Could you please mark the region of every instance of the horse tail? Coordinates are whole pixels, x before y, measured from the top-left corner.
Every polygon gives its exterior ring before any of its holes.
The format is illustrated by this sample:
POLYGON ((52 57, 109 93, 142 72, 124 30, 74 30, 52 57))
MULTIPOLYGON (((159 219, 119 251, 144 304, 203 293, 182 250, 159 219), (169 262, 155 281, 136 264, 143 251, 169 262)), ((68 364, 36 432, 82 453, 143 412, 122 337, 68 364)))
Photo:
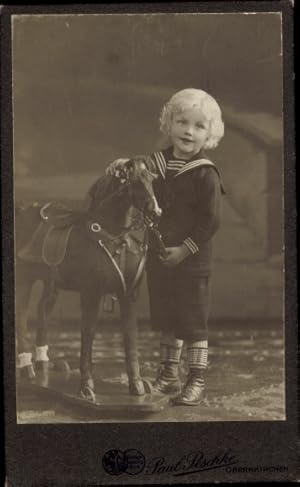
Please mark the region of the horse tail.
POLYGON ((17 249, 19 249, 31 240, 32 236, 35 232, 38 227, 41 220, 40 209, 42 205, 37 202, 35 202, 28 204, 24 204, 23 202, 19 202, 15 204, 15 231, 16 245, 17 249))

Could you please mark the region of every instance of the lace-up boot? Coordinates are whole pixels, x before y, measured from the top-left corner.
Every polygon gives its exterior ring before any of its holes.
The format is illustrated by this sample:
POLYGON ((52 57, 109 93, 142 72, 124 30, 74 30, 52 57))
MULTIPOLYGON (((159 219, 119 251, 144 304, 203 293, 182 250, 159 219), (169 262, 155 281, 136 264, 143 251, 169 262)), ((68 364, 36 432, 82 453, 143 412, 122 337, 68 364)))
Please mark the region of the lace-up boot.
POLYGON ((174 398, 173 403, 175 405, 197 406, 203 403, 205 398, 205 384, 204 377, 207 367, 208 347, 207 340, 190 343, 187 347, 187 355, 189 370, 187 380, 182 392, 178 396, 174 398))
POLYGON ((182 346, 174 346, 162 344, 160 349, 161 355, 161 366, 159 370, 158 375, 156 379, 153 384, 153 392, 164 394, 176 394, 181 391, 181 383, 179 375, 179 368, 182 346))

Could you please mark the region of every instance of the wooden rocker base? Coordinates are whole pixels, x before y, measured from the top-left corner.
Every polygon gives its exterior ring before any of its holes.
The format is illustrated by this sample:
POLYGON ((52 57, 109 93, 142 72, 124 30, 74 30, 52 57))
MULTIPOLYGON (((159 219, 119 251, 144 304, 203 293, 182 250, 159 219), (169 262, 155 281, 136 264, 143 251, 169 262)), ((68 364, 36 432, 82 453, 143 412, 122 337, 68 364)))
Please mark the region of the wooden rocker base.
MULTIPOLYGON (((150 393, 150 385, 149 392, 142 396, 135 396, 130 394, 126 384, 113 384, 98 380, 96 380, 96 387, 95 402, 89 401, 79 396, 80 377, 78 373, 71 372, 65 373, 59 372, 55 370, 50 370, 48 380, 45 381, 45 377, 41 378, 38 373, 35 381, 29 382, 17 381, 17 391, 20 401, 28 394, 42 398, 48 398, 69 407, 74 407, 78 412, 87 413, 95 413, 101 415, 114 417, 117 416, 135 417, 138 415, 147 415, 157 413, 161 411, 168 405, 169 401, 168 397, 150 393)), ((149 383, 146 379, 145 385, 149 383)))

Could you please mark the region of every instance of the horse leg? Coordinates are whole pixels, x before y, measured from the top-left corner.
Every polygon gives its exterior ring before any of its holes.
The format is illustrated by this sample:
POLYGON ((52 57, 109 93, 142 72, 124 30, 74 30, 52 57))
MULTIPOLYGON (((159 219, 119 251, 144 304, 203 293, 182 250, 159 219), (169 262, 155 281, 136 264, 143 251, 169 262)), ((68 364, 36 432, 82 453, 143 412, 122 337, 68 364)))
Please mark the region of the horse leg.
POLYGON ((98 294, 94 296, 92 291, 89 293, 81 293, 81 306, 82 314, 81 337, 81 352, 80 361, 81 383, 79 393, 81 397, 90 401, 95 402, 94 383, 92 375, 92 351, 97 319, 99 301, 98 294))
POLYGON ((31 380, 35 378, 35 373, 32 362, 32 352, 31 343, 28 337, 28 306, 33 282, 22 279, 17 274, 16 285, 16 330, 17 352, 17 367, 20 371, 20 378, 27 380, 31 380))
POLYGON ((43 381, 43 385, 47 385, 49 374, 48 340, 48 333, 49 317, 56 301, 58 293, 57 288, 48 280, 44 282, 43 292, 38 304, 38 320, 36 332, 36 348, 35 352, 36 364, 36 370, 41 373, 41 378, 43 381))
POLYGON ((145 391, 144 384, 141 378, 138 355, 138 338, 137 334, 138 332, 137 321, 136 304, 132 299, 120 298, 120 305, 122 324, 124 330, 123 337, 127 372, 129 383, 129 392, 133 395, 144 395, 145 391))

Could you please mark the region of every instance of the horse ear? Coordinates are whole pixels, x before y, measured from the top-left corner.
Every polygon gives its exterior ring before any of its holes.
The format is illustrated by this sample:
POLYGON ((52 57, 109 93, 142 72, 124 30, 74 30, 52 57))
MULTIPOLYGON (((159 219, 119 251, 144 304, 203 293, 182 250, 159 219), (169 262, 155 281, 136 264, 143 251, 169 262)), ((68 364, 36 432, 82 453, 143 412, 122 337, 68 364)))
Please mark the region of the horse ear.
POLYGON ((150 173, 154 173, 156 172, 156 168, 155 164, 153 160, 150 156, 146 155, 137 155, 132 158, 132 159, 128 161, 129 167, 134 166, 135 161, 143 162, 145 165, 148 171, 152 172, 150 173))
POLYGON ((145 156, 144 158, 147 169, 154 175, 156 174, 156 168, 155 164, 153 160, 150 156, 145 156))

